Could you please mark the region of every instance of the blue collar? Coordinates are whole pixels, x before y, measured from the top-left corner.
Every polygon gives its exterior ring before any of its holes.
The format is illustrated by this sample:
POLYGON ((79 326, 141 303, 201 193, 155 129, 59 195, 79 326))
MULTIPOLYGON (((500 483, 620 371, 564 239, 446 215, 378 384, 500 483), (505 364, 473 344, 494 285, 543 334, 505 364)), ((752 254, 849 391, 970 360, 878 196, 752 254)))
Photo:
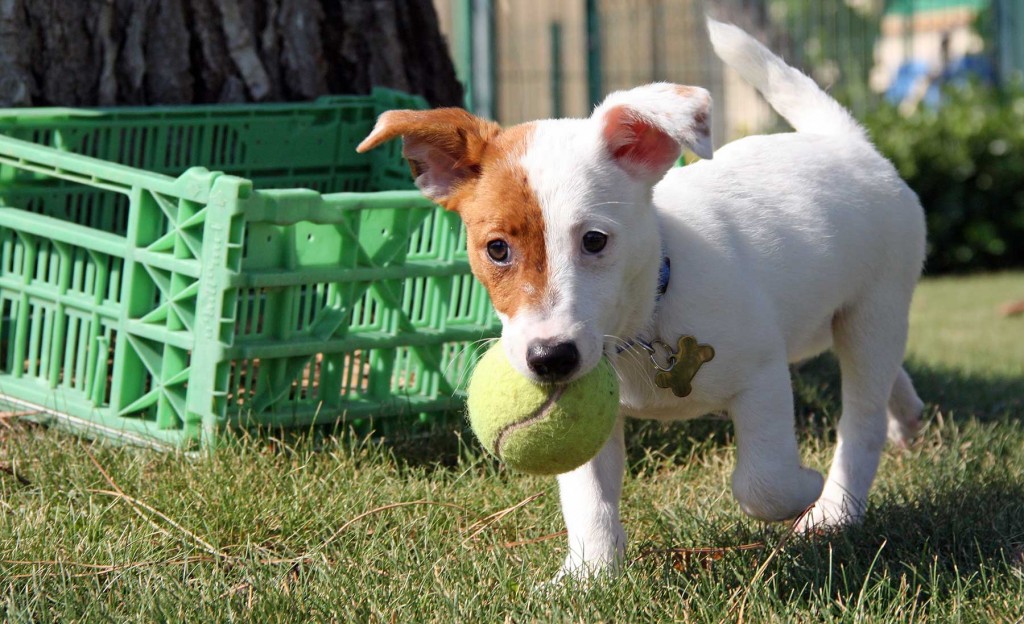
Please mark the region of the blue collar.
POLYGON ((660 300, 662 296, 666 293, 670 279, 671 264, 669 256, 663 256, 661 264, 659 268, 659 278, 657 292, 657 300, 660 300))

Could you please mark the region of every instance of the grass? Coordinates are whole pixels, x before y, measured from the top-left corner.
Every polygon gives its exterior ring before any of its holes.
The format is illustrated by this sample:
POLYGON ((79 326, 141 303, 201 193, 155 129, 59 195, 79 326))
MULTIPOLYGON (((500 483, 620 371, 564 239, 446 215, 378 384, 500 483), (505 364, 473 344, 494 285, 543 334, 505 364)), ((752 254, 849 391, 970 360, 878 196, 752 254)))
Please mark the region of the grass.
MULTIPOLYGON (((623 514, 630 540, 629 563, 621 577, 580 586, 543 587, 565 554, 555 480, 512 475, 479 453, 473 441, 449 433, 427 444, 394 446, 307 436, 294 439, 250 438, 211 457, 196 458, 92 443, 12 419, 0 419, 0 619, 7 621, 537 621, 1020 622, 1024 605, 1024 318, 1000 318, 994 310, 1006 300, 1024 297, 1024 273, 927 280, 914 301, 908 366, 929 406, 930 425, 914 449, 885 453, 865 524, 840 535, 807 539, 788 535, 785 525, 762 525, 743 516, 727 491, 734 452, 729 424, 711 420, 670 425, 630 424, 630 469, 625 485, 623 514)), ((834 443, 831 426, 837 414, 838 377, 833 359, 824 356, 801 367, 795 376, 804 459, 820 469, 828 465, 834 443)))

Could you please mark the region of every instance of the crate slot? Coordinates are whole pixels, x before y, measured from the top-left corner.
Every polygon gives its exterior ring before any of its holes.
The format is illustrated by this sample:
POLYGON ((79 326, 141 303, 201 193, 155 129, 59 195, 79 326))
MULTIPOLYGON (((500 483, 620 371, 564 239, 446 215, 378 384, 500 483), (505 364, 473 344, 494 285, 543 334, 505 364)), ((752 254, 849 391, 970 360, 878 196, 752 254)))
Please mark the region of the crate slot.
POLYGON ((13 350, 16 342, 13 339, 14 333, 11 329, 18 312, 18 301, 3 296, 0 300, 0 374, 6 374, 10 375, 14 372, 12 368, 12 362, 15 361, 13 350))

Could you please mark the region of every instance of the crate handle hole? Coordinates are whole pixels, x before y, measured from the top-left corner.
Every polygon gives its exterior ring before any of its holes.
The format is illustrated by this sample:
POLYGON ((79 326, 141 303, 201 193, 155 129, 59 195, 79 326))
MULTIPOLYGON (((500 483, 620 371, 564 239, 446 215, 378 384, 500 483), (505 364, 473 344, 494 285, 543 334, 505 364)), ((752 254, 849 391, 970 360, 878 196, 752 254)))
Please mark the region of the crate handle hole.
POLYGON ((313 235, 314 234, 311 233, 307 234, 307 241, 313 242, 313 235))

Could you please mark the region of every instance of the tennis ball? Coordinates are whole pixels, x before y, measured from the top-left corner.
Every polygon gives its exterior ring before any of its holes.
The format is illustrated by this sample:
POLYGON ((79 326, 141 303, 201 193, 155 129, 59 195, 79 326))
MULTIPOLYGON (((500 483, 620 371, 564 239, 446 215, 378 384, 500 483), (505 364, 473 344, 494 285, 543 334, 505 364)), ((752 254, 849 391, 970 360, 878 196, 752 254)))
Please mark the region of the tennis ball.
POLYGON ((584 464, 597 454, 610 436, 618 414, 619 390, 617 375, 604 357, 595 368, 580 378, 568 384, 536 384, 518 373, 509 362, 499 341, 477 362, 468 387, 468 412, 470 423, 476 435, 485 448, 514 470, 537 475, 550 475, 568 472, 584 464))

